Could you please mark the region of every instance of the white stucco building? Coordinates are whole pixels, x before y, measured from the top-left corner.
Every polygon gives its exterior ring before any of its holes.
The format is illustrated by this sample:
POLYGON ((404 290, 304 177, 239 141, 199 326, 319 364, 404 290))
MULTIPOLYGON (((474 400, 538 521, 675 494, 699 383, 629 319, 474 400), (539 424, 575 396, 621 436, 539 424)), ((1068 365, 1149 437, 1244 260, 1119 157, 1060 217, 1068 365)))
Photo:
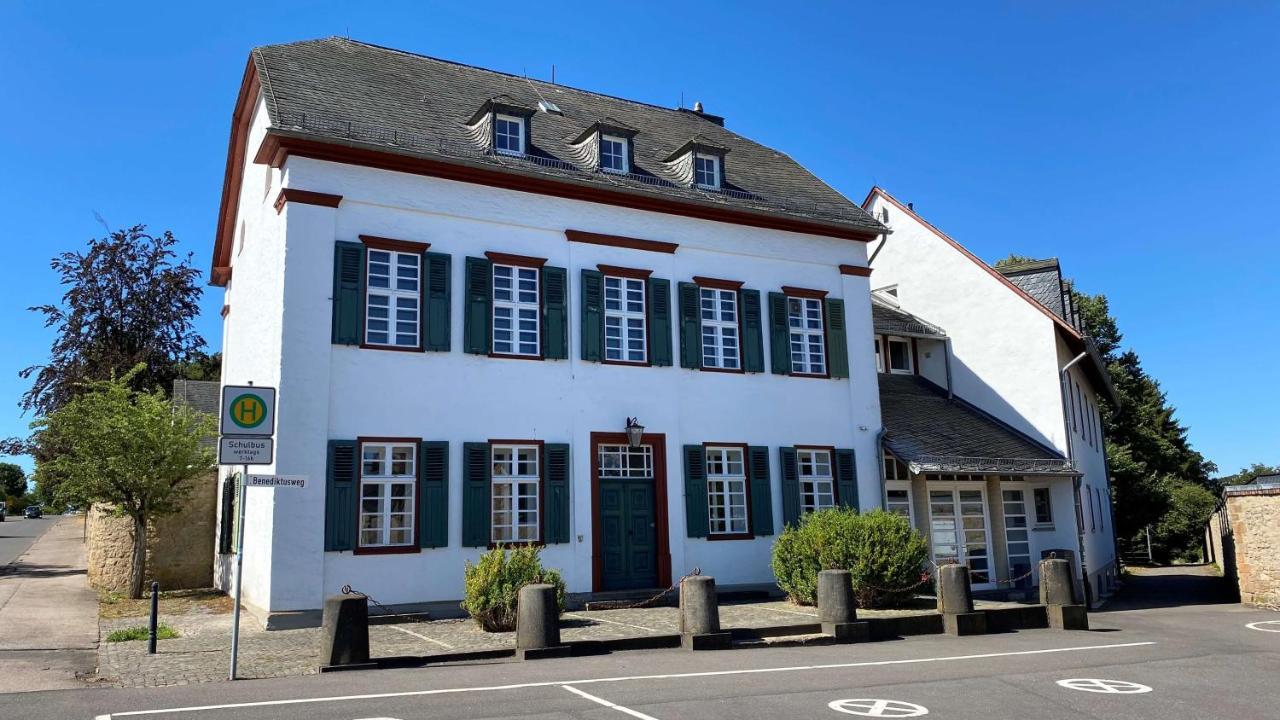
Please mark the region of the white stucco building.
POLYGON ((1091 601, 1111 591, 1117 576, 1111 497, 1098 404, 1100 396, 1116 401, 1107 372, 1091 340, 1082 333, 1056 259, 995 270, 881 188, 873 188, 863 206, 892 230, 871 246, 876 351, 884 426, 886 503, 908 515, 929 538, 935 561, 959 559, 971 565, 975 589, 1014 590, 1039 584, 1034 571, 1037 561, 1051 552, 1072 557, 1091 601))
MULTIPOLYGON (((495 543, 540 542, 546 564, 561 570, 573 594, 660 588, 697 567, 728 588, 771 587, 771 537, 805 509, 835 504, 874 507, 881 503, 880 416, 866 248, 884 227, 790 159, 725 129, 723 120, 700 110, 662 108, 339 39, 257 48, 251 56, 235 112, 214 258, 213 281, 225 288, 223 383, 279 387, 275 464, 253 470, 310 477, 306 491, 253 489, 246 504, 244 590, 247 608, 271 626, 316 622, 323 599, 348 584, 391 606, 457 609, 464 564, 495 543), (638 443, 627 442, 628 417, 645 426, 638 443)), ((218 582, 229 581, 229 556, 222 556, 218 582)))

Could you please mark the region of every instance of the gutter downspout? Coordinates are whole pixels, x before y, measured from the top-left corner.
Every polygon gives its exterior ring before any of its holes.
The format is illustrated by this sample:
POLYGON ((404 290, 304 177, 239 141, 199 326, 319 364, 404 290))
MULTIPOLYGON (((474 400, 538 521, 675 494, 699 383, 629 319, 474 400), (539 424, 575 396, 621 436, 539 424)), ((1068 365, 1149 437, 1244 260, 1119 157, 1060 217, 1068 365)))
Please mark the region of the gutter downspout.
POLYGON ((948 400, 954 399, 953 382, 951 358, 951 340, 948 336, 944 341, 944 358, 948 400))
MULTIPOLYGON (((1082 352, 1060 369, 1060 391, 1067 451, 1067 458, 1073 470, 1077 470, 1074 449, 1075 444, 1071 431, 1069 400, 1068 372, 1075 365, 1088 356, 1088 352, 1082 352)), ((1080 497, 1081 485, 1081 477, 1078 473, 1073 478, 1074 507, 1077 524, 1077 540, 1083 586, 1085 595, 1084 602, 1087 608, 1089 605, 1089 586, 1083 527, 1083 510, 1080 497)))
POLYGON ((882 502, 881 509, 887 509, 887 480, 885 472, 883 439, 886 431, 883 425, 877 435, 876 446, 878 454, 877 463, 879 469, 878 473, 880 481, 881 498, 882 502))

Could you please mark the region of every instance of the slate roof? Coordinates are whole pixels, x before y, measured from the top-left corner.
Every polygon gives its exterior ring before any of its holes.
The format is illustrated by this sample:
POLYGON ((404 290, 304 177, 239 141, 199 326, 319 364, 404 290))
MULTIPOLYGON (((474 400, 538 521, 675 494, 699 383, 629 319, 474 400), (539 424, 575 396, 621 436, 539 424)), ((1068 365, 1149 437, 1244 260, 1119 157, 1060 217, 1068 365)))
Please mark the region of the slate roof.
POLYGON ((958 398, 948 399, 944 391, 925 379, 910 375, 879 374, 879 382, 882 417, 885 429, 884 443, 890 452, 916 472, 1064 475, 1077 474, 1060 453, 1037 442, 1008 425, 958 398))
POLYGON ((1040 303, 1060 317, 1069 321, 1063 305, 1061 272, 1058 260, 1053 258, 1009 266, 999 267, 995 269, 1040 303))
POLYGON ((946 336, 942 329, 911 314, 872 293, 872 315, 874 330, 877 334, 887 334, 928 338, 941 338, 946 336))
POLYGON ((732 132, 716 116, 656 106, 335 37, 324 39, 260 47, 252 52, 273 127, 283 134, 383 148, 397 152, 488 166, 508 172, 586 182, 636 194, 664 196, 703 204, 791 216, 873 234, 885 229, 866 212, 784 154, 732 132), (466 124, 489 102, 531 111, 530 158, 495 155, 484 146, 485 131, 466 124), (595 123, 635 128, 633 174, 615 175, 586 167, 574 143, 595 123), (672 152, 692 142, 726 151, 723 165, 724 191, 709 191, 688 187, 689 169, 667 161, 672 152), (538 111, 540 99, 556 104, 563 114, 538 111))
POLYGON ((220 381, 196 381, 181 379, 175 379, 173 385, 173 397, 175 401, 182 402, 201 412, 214 415, 220 414, 220 381))

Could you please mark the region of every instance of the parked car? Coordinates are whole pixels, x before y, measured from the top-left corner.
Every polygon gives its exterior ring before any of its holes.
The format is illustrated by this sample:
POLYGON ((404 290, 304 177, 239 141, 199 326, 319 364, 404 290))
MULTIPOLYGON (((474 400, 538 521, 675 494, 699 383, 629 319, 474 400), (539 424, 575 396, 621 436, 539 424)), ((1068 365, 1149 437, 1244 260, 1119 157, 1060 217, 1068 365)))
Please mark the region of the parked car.
POLYGON ((43 512, 41 506, 37 505, 32 505, 25 508, 24 517, 28 519, 37 519, 43 517, 43 512))

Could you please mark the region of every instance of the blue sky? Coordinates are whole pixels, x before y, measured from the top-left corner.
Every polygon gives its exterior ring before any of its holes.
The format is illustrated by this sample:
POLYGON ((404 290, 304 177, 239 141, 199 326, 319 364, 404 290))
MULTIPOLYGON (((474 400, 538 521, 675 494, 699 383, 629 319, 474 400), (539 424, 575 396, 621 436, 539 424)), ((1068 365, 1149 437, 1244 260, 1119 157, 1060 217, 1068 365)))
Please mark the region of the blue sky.
MULTIPOLYGON (((1197 448, 1228 472, 1253 461, 1280 463, 1280 393, 1273 379, 1280 357, 1275 318, 1280 306, 1280 182, 1280 105, 1274 75, 1280 64, 1280 5, 1257 3, 909 3, 736 3, 525 3, 497 17, 494 3, 232 3, 97 3, 10 3, 0 12, 0 211, 8 227, 8 256, 0 268, 0 436, 23 433, 31 418, 20 416, 16 402, 29 386, 16 372, 47 357, 51 336, 26 306, 58 300, 61 291, 47 265, 50 257, 104 233, 95 212, 114 228, 139 222, 175 232, 202 270, 208 269, 232 107, 247 54, 256 45, 337 35, 544 79, 554 63, 561 83, 658 104, 701 101, 736 131, 783 150, 856 202, 879 183, 989 262, 1011 253, 1058 258, 1083 291, 1107 293, 1126 338, 1167 391, 1197 448)), ((199 327, 213 348, 219 347, 221 290, 207 290, 199 327)))

